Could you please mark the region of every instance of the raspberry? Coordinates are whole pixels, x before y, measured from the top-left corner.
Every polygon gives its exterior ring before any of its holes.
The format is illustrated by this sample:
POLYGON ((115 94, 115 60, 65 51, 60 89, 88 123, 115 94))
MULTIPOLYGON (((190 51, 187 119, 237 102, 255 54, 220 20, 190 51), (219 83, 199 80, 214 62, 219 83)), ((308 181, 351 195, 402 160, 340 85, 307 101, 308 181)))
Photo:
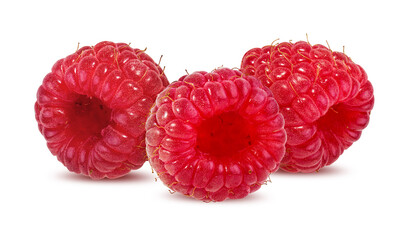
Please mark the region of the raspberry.
POLYGON ((71 55, 57 61, 52 68, 51 73, 47 74, 37 92, 37 101, 35 105, 35 115, 39 129, 45 138, 49 149, 70 171, 88 176, 93 179, 110 178, 116 178, 127 174, 130 170, 140 168, 146 160, 144 124, 156 96, 161 91, 169 84, 161 68, 143 51, 135 49, 124 43, 101 42, 92 47, 83 47, 71 55))
POLYGON ((280 107, 280 111, 285 119, 285 128, 288 138, 286 145, 286 153, 281 163, 280 169, 291 172, 310 172, 317 171, 323 167, 331 164, 350 146, 360 138, 362 130, 368 125, 370 113, 374 104, 373 88, 363 68, 355 63, 342 52, 334 52, 322 45, 311 46, 308 42, 300 41, 295 43, 284 42, 277 44, 249 50, 243 57, 241 67, 245 74, 258 77, 265 85, 271 89, 280 107))
POLYGON ((283 116, 279 113, 278 106, 270 91, 255 78, 250 76, 244 76, 240 71, 222 68, 209 73, 203 72, 196 72, 182 77, 177 81, 171 84, 159 94, 146 124, 146 132, 147 153, 152 167, 157 172, 159 177, 170 189, 203 201, 222 201, 228 198, 233 199, 242 198, 259 189, 271 172, 275 172, 279 167, 279 163, 284 154, 286 137, 285 133, 283 116))

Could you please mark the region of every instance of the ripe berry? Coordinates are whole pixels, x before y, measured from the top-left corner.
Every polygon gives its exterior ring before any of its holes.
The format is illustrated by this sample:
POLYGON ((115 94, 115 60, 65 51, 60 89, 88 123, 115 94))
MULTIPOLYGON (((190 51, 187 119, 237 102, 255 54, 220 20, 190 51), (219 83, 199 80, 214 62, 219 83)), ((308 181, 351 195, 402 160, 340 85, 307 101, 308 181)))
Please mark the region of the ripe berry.
POLYGON ((157 94, 165 88, 169 83, 161 68, 143 51, 135 49, 124 43, 101 42, 92 47, 84 47, 78 50, 73 54, 57 61, 52 68, 51 73, 47 74, 37 92, 37 101, 35 105, 35 115, 39 129, 45 138, 49 149, 70 171, 89 176, 93 179, 110 178, 116 178, 127 174, 130 170, 140 168, 146 160, 145 151, 145 133, 144 126, 147 116, 157 94))
POLYGON ((352 143, 358 140, 363 129, 368 125, 370 113, 374 104, 373 89, 363 68, 355 63, 343 53, 333 51, 322 45, 316 45, 312 46, 306 42, 301 41, 296 43, 284 42, 280 44, 251 49, 243 56, 241 68, 245 74, 258 77, 264 85, 270 88, 280 107, 280 111, 285 119, 285 128, 288 138, 286 145, 286 153, 281 163, 281 169, 291 172, 313 172, 333 163, 352 143))
POLYGON ((276 171, 284 154, 286 137, 284 129, 284 120, 270 91, 265 87, 254 77, 246 76, 236 70, 221 68, 210 73, 202 72, 197 72, 181 77, 178 81, 174 82, 159 94, 146 124, 146 135, 147 151, 151 165, 165 185, 174 191, 205 201, 222 201, 228 198, 235 199, 244 197, 260 188, 270 173, 276 171))

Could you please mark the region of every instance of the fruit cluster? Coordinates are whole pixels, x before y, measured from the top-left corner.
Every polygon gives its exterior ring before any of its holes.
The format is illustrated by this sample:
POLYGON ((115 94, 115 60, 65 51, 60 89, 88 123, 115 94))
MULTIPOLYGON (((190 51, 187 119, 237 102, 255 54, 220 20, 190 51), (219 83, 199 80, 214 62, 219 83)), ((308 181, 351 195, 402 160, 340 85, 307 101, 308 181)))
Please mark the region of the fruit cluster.
POLYGON ((290 172, 313 172, 331 164, 360 137, 362 131, 368 124, 370 114, 374 104, 373 89, 364 70, 343 53, 335 52, 322 45, 312 45, 307 42, 300 41, 295 43, 287 42, 251 49, 244 55, 240 69, 219 68, 210 72, 199 71, 183 76, 177 81, 169 83, 161 67, 142 50, 133 48, 123 43, 101 42, 92 47, 84 47, 56 62, 38 90, 35 106, 35 115, 39 129, 46 140, 49 149, 70 171, 88 176, 93 179, 117 178, 141 167, 147 159, 164 184, 172 190, 203 201, 219 201, 242 198, 259 189, 265 182, 270 174, 280 169, 290 172))
POLYGON ((47 74, 37 92, 37 101, 35 105, 35 114, 40 131, 46 139, 49 150, 71 171, 89 176, 94 179, 120 177, 132 170, 140 168, 146 160, 145 147, 145 133, 144 124, 150 109, 158 93, 164 89, 169 83, 161 68, 143 51, 132 48, 126 44, 107 42, 101 42, 92 47, 85 47, 78 49, 75 53, 57 61, 52 68, 51 73, 47 74))
POLYGON ((287 42, 249 50, 243 57, 242 66, 243 73, 258 77, 263 84, 270 88, 280 106, 280 111, 285 119, 285 129, 287 133, 286 154, 281 163, 281 169, 291 172, 313 172, 333 163, 352 143, 358 140, 362 131, 367 125, 369 121, 369 115, 374 103, 373 89, 363 68, 356 64, 342 52, 334 52, 322 45, 316 45, 312 46, 306 42, 301 41, 294 44, 287 42))
POLYGON ((286 137, 284 129, 284 120, 279 111, 277 103, 273 97, 272 93, 255 78, 250 76, 245 76, 239 71, 222 68, 209 73, 203 72, 196 72, 181 78, 172 84, 159 95, 147 121, 146 127, 147 152, 151 165, 159 174, 160 179, 171 189, 204 201, 219 201, 229 198, 241 198, 260 188, 270 173, 276 171, 284 154, 286 137))

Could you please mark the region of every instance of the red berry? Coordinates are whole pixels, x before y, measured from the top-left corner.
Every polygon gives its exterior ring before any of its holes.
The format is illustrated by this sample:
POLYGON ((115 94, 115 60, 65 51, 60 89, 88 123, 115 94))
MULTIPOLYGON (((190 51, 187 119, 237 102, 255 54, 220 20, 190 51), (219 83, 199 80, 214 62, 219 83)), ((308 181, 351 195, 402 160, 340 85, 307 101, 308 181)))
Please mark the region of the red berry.
POLYGON ((89 176, 93 179, 108 178, 116 178, 127 174, 130 170, 140 168, 146 160, 144 123, 157 94, 165 88, 169 83, 161 68, 143 51, 135 49, 124 43, 101 42, 93 47, 84 47, 78 50, 73 54, 56 62, 52 68, 51 73, 47 74, 37 92, 37 101, 35 105, 35 115, 40 131, 46 139, 49 150, 71 171, 89 176))
POLYGON ((235 199, 244 197, 260 188, 270 173, 276 171, 284 154, 286 137, 284 129, 284 120, 278 109, 278 106, 270 91, 265 87, 254 77, 244 76, 240 71, 221 68, 210 73, 202 72, 197 72, 181 77, 178 81, 174 82, 159 94, 146 125, 146 135, 147 151, 151 165, 155 169, 163 183, 173 190, 204 201, 222 201, 228 198, 235 199))
POLYGON ((333 163, 352 143, 358 140, 363 129, 368 125, 370 113, 374 104, 373 89, 363 68, 355 63, 345 54, 338 52, 334 52, 322 45, 316 45, 312 46, 306 42, 302 41, 295 43, 284 42, 280 44, 251 49, 243 56, 241 68, 245 74, 258 77, 264 85, 270 88, 280 107, 281 112, 285 119, 285 128, 288 138, 286 145, 286 153, 281 163, 281 169, 291 172, 313 172, 333 163))

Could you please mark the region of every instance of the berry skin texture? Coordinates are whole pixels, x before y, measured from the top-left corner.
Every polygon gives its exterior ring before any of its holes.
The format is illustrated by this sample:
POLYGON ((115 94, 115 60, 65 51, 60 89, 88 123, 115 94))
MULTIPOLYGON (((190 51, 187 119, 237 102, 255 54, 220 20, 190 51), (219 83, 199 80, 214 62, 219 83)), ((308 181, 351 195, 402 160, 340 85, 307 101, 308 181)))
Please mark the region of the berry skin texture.
POLYGON ((243 57, 241 67, 243 73, 259 78, 265 86, 270 88, 280 107, 280 111, 285 119, 285 129, 287 133, 286 153, 279 168, 289 172, 313 172, 333 163, 344 151, 360 138, 362 131, 368 124, 371 111, 374 105, 373 88, 363 68, 355 63, 343 53, 333 51, 322 45, 311 46, 308 42, 300 41, 295 43, 284 42, 277 44, 249 50, 243 57))
POLYGON ((93 179, 109 178, 111 179, 120 177, 132 170, 140 168, 146 160, 144 124, 157 94, 163 90, 169 83, 161 68, 142 50, 131 48, 128 44, 108 42, 99 43, 92 47, 82 47, 73 54, 57 61, 52 68, 50 73, 46 75, 37 93, 37 100, 35 104, 35 117, 38 123, 39 130, 46 139, 48 148, 69 171, 88 176, 93 179))
POLYGON ((182 77, 177 81, 172 83, 163 91, 159 94, 146 124, 146 134, 147 152, 151 166, 157 173, 162 182, 172 190, 206 202, 242 198, 259 189, 265 182, 269 174, 276 171, 284 154, 286 137, 283 117, 279 112, 278 106, 270 91, 255 78, 250 76, 244 76, 240 71, 222 68, 209 73, 205 72, 196 72, 182 77))

